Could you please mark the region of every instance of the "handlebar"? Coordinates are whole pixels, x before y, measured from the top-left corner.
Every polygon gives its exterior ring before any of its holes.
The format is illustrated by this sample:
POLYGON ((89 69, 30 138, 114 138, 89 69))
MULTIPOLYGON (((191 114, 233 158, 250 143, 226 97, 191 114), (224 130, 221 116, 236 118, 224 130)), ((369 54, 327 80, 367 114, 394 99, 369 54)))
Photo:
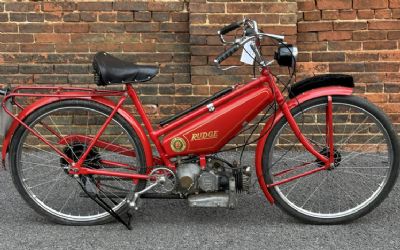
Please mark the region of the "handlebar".
POLYGON ((218 34, 221 35, 225 35, 225 34, 238 28, 243 24, 243 21, 237 21, 239 22, 234 22, 224 27, 218 31, 218 34))
POLYGON ((241 46, 240 44, 236 43, 226 51, 222 53, 218 56, 217 57, 214 61, 214 63, 219 64, 236 52, 241 46))
MULTIPOLYGON (((232 23, 224 27, 218 31, 222 44, 226 45, 229 44, 233 45, 226 51, 217 56, 214 62, 219 68, 220 63, 225 60, 237 51, 241 47, 248 42, 254 39, 261 39, 264 37, 268 37, 277 41, 281 43, 284 40, 284 36, 272 34, 264 33, 258 29, 258 25, 256 21, 248 19, 244 19, 244 20, 232 23), (232 42, 228 42, 224 40, 224 35, 236 29, 241 28, 239 27, 243 27, 244 32, 242 38, 237 38, 232 42)), ((272 62, 265 62, 259 58, 261 64, 267 65, 272 62)), ((255 52, 257 56, 261 57, 260 53, 257 48, 255 52)))

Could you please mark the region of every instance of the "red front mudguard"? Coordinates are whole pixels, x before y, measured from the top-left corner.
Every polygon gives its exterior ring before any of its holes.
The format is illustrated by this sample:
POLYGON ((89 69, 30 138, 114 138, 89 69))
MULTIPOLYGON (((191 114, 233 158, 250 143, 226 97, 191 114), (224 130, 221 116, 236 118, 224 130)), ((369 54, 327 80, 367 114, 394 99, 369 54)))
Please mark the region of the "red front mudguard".
MULTIPOLYGON (((266 197, 271 204, 273 204, 274 200, 268 190, 267 185, 265 182, 264 177, 262 165, 262 160, 265 143, 268 137, 272 127, 276 125, 284 115, 282 111, 278 110, 275 116, 271 116, 271 117, 266 123, 261 133, 259 133, 263 135, 259 141, 257 145, 255 159, 256 169, 256 173, 258 180, 260 186, 266 197)), ((323 87, 310 90, 303 93, 297 96, 296 95, 296 99, 290 99, 287 103, 290 110, 307 101, 313 99, 325 96, 350 95, 354 92, 352 88, 337 86, 331 86, 329 87, 323 87)))

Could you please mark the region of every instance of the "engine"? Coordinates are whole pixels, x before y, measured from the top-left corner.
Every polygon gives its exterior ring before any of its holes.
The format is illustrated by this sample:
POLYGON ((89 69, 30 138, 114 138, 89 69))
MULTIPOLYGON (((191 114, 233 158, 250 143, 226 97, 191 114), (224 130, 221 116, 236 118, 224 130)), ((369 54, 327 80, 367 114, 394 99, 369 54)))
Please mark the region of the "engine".
POLYGON ((231 168, 223 165, 226 165, 218 160, 208 159, 206 169, 202 170, 197 162, 185 163, 178 166, 177 171, 177 176, 179 184, 178 187, 178 191, 186 195, 196 193, 207 193, 229 191, 233 185, 234 187, 234 191, 238 193, 249 191, 250 183, 250 168, 231 168))

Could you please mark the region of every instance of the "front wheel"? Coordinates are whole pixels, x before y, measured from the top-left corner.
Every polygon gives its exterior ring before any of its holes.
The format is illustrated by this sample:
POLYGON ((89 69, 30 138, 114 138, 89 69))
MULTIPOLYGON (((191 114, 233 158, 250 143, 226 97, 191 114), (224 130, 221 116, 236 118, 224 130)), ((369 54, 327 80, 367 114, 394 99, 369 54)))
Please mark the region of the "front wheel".
MULTIPOLYGON (((320 224, 333 224, 349 222, 370 212, 384 200, 392 188, 397 178, 399 163, 399 144, 396 132, 385 114, 374 105, 363 99, 353 96, 333 96, 334 157, 335 161, 334 165, 331 169, 318 172, 281 185, 270 187, 269 190, 279 206, 289 214, 305 222, 320 224)), ((264 147, 262 164, 266 184, 272 184, 317 168, 322 168, 323 164, 312 155, 302 146, 293 133, 285 117, 283 117, 272 130, 264 147)), ((307 101, 291 111, 302 132, 319 152, 325 156, 329 156, 329 149, 326 142, 326 118, 327 96, 307 101)))

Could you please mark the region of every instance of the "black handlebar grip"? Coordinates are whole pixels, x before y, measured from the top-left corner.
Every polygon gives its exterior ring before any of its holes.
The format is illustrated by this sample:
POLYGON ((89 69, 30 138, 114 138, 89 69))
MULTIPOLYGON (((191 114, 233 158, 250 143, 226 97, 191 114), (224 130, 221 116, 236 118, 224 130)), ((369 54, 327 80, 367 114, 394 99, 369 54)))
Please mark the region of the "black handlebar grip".
POLYGON ((226 59, 236 52, 240 47, 240 45, 238 44, 234 44, 233 46, 229 48, 229 49, 218 56, 214 61, 215 63, 219 64, 226 59))
POLYGON ((243 21, 237 21, 239 22, 235 22, 228 25, 224 27, 218 31, 218 34, 223 35, 229 32, 238 28, 242 25, 243 21))

